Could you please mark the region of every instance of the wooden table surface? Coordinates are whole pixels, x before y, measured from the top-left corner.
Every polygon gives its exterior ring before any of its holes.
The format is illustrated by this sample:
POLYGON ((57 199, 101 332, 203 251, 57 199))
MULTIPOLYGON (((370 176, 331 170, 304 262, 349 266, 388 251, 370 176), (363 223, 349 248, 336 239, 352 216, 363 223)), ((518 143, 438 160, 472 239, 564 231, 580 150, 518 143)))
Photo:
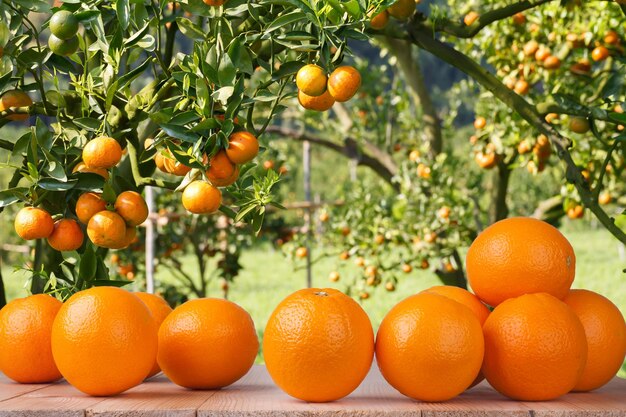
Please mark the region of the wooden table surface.
POLYGON ((184 389, 171 383, 160 374, 139 386, 115 397, 99 398, 84 395, 63 381, 54 384, 22 385, 14 383, 0 375, 0 416, 12 416, 87 417, 96 416, 119 417, 125 416, 140 417, 289 416, 331 416, 335 417, 352 416, 414 416, 433 417, 437 416, 456 417, 481 416, 551 417, 580 416, 607 417, 626 416, 626 380, 616 378, 606 386, 592 393, 574 393, 550 402, 519 402, 510 400, 498 394, 484 382, 451 401, 440 403, 421 403, 404 397, 387 384, 374 366, 363 384, 350 396, 336 402, 321 404, 306 403, 287 396, 274 385, 263 366, 256 366, 241 380, 228 388, 217 391, 196 391, 184 389))

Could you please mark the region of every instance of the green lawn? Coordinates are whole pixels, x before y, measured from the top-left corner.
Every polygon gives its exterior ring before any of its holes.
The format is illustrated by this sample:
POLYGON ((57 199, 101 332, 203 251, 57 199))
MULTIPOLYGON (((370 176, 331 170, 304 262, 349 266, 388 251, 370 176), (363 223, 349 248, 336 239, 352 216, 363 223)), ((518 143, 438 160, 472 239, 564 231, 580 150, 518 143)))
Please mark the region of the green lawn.
MULTIPOLYGON (((285 297, 292 292, 305 286, 306 279, 304 269, 294 270, 294 264, 284 258, 280 252, 268 246, 246 251, 241 259, 244 269, 230 290, 229 298, 249 311, 253 318, 260 335, 273 308, 285 297)), ((572 243, 575 249, 577 258, 577 273, 574 288, 586 288, 600 293, 611 299, 626 316, 626 274, 621 272, 626 266, 626 259, 620 259, 617 241, 603 230, 578 229, 566 226, 564 233, 572 243)), ((389 294, 382 287, 374 291, 371 298, 362 303, 376 329, 386 313, 395 303, 409 295, 438 283, 434 274, 415 269, 411 274, 403 276, 395 292, 389 294)), ((339 262, 334 259, 324 259, 314 265, 313 286, 322 287, 331 286, 342 290, 342 283, 332 284, 327 281, 328 272, 337 268, 339 262)), ((12 298, 26 293, 22 288, 23 277, 13 272, 10 267, 4 266, 3 271, 8 294, 12 298)), ((167 281, 171 280, 164 269, 157 274, 157 279, 167 281)), ((215 282, 211 292, 216 296, 221 294, 215 282)), ((338 271, 347 273, 353 265, 348 261, 348 265, 338 271)), ((626 376, 626 366, 620 375, 626 376)))

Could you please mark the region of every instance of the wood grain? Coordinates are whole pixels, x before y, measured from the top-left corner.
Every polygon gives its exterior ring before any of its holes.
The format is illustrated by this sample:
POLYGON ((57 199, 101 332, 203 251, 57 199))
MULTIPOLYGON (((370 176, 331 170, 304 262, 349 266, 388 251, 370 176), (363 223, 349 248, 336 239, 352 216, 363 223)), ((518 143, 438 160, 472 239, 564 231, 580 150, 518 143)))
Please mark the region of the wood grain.
POLYGON ((232 386, 216 391, 199 391, 189 390, 176 386, 160 375, 118 396, 105 398, 89 397, 63 382, 46 385, 22 385, 14 383, 0 375, 0 416, 35 417, 244 417, 252 416, 337 417, 351 416, 362 417, 380 416, 397 417, 413 416, 418 417, 476 417, 480 416, 507 417, 626 417, 626 381, 616 378, 603 388, 592 393, 571 393, 557 400, 546 402, 521 402, 510 400, 494 391, 485 381, 450 401, 439 403, 426 403, 412 400, 402 395, 386 383, 375 365, 370 371, 364 383, 351 395, 338 401, 320 404, 308 403, 289 397, 273 384, 264 366, 254 366, 246 376, 232 386))

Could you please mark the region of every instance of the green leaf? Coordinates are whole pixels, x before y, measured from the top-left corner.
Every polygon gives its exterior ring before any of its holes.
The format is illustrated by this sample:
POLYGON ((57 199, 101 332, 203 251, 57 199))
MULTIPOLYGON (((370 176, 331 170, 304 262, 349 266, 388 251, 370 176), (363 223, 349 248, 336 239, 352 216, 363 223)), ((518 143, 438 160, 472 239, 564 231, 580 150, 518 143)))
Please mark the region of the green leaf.
POLYGON ((72 179, 67 181, 63 181, 52 178, 43 178, 37 181, 37 186, 45 190, 52 191, 65 191, 69 190, 73 188, 77 181, 78 180, 72 179))
POLYGON ((109 286, 122 287, 132 283, 134 281, 116 280, 110 280, 106 279, 108 280, 95 280, 91 281, 91 285, 94 286, 109 286))
POLYGON ((291 6, 295 8, 304 12, 309 20, 314 23, 318 23, 318 19, 316 14, 312 8, 311 9, 309 1, 296 0, 270 0, 266 2, 270 4, 275 4, 282 5, 287 7, 291 6))
POLYGON ((269 33, 289 24, 302 21, 306 21, 307 17, 307 14, 298 10, 289 13, 281 16, 277 18, 265 29, 265 33, 269 33))
POLYGON ((206 39, 206 35, 201 29, 201 28, 196 25, 191 21, 183 17, 177 17, 176 21, 182 34, 193 40, 201 41, 206 39))
POLYGON ((26 200, 26 193, 28 192, 28 188, 24 187, 17 187, 1 191, 0 192, 0 208, 2 208, 23 200, 26 200))
POLYGON ((129 83, 143 73, 153 60, 149 56, 143 63, 126 74, 120 77, 117 82, 118 86, 118 89, 122 89, 129 83))
POLYGON ((233 95, 234 91, 234 87, 230 86, 226 86, 228 87, 223 87, 215 91, 212 95, 213 98, 218 101, 223 105, 227 105, 228 99, 233 95))
POLYGON ((218 77, 220 85, 225 86, 230 86, 234 84, 236 73, 236 69, 229 55, 225 54, 222 57, 218 70, 218 77))
POLYGON ((101 122, 95 119, 84 117, 86 118, 81 118, 73 119, 72 122, 77 126, 88 131, 97 131, 99 130, 101 126, 101 122))
POLYGON ((112 204, 115 202, 117 196, 115 191, 109 182, 108 181, 104 183, 104 185, 102 194, 101 198, 107 202, 107 203, 112 204))
POLYGON ((184 126, 180 126, 171 124, 161 124, 160 127, 165 133, 171 137, 182 140, 182 141, 196 143, 200 138, 200 136, 192 132, 184 126))
POLYGON ((74 15, 78 21, 84 24, 96 19, 100 16, 100 11, 98 10, 85 10, 87 11, 83 11, 75 13, 74 15))
POLYGON ((133 46, 142 40, 150 28, 150 23, 153 21, 149 21, 145 23, 145 24, 141 29, 134 33, 134 34, 124 41, 124 46, 129 47, 133 46))
POLYGON ((96 271, 97 267, 97 259, 96 254, 92 246, 88 244, 80 260, 79 271, 78 275, 82 280, 87 281, 92 280, 95 276, 96 271))
POLYGON ((273 73, 272 80, 276 81, 277 80, 291 76, 297 73, 300 68, 306 64, 301 61, 290 61, 282 64, 278 70, 273 73))
POLYGON ((128 29, 129 25, 129 21, 130 9, 129 0, 116 0, 116 13, 119 21, 124 31, 128 29))
POLYGON ((51 7, 47 1, 41 0, 10 0, 13 4, 21 6, 26 9, 32 11, 40 13, 46 13, 50 12, 51 7))

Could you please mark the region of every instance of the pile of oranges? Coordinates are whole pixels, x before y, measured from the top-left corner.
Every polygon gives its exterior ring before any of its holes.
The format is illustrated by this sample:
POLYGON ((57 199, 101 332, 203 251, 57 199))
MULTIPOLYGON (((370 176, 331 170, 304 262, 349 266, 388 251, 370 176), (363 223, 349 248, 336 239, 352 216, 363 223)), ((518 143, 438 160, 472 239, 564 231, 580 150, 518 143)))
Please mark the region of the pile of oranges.
POLYGON ((307 64, 300 68, 296 76, 296 85, 298 89, 298 101, 303 108, 316 111, 327 111, 333 106, 335 102, 345 102, 351 99, 357 92, 361 84, 361 77, 359 71, 351 66, 341 66, 336 68, 328 77, 323 68, 314 64, 307 64))
MULTIPOLYGON (((394 306, 384 318, 375 337, 369 317, 354 299, 335 289, 304 289, 291 294, 275 308, 264 331, 263 352, 268 372, 276 384, 292 397, 311 402, 326 402, 340 399, 355 390, 367 375, 375 356, 383 377, 401 393, 416 400, 432 402, 446 401, 486 379, 498 392, 513 399, 527 401, 551 400, 571 391, 591 391, 604 385, 616 374, 626 355, 626 324, 618 308, 606 298, 588 290, 570 290, 575 274, 575 254, 570 244, 556 228, 532 218, 512 218, 498 222, 481 232, 467 253, 467 275, 475 294, 457 287, 436 286, 409 297, 394 306)), ((189 301, 172 311, 161 297, 110 287, 95 287, 75 294, 64 303, 44 294, 13 301, 0 311, 0 368, 7 376, 21 383, 44 383, 62 378, 89 395, 102 396, 118 394, 162 370, 175 384, 192 389, 216 389, 230 385, 246 374, 254 362, 259 346, 254 324, 248 312, 230 301, 206 298, 189 301)))

